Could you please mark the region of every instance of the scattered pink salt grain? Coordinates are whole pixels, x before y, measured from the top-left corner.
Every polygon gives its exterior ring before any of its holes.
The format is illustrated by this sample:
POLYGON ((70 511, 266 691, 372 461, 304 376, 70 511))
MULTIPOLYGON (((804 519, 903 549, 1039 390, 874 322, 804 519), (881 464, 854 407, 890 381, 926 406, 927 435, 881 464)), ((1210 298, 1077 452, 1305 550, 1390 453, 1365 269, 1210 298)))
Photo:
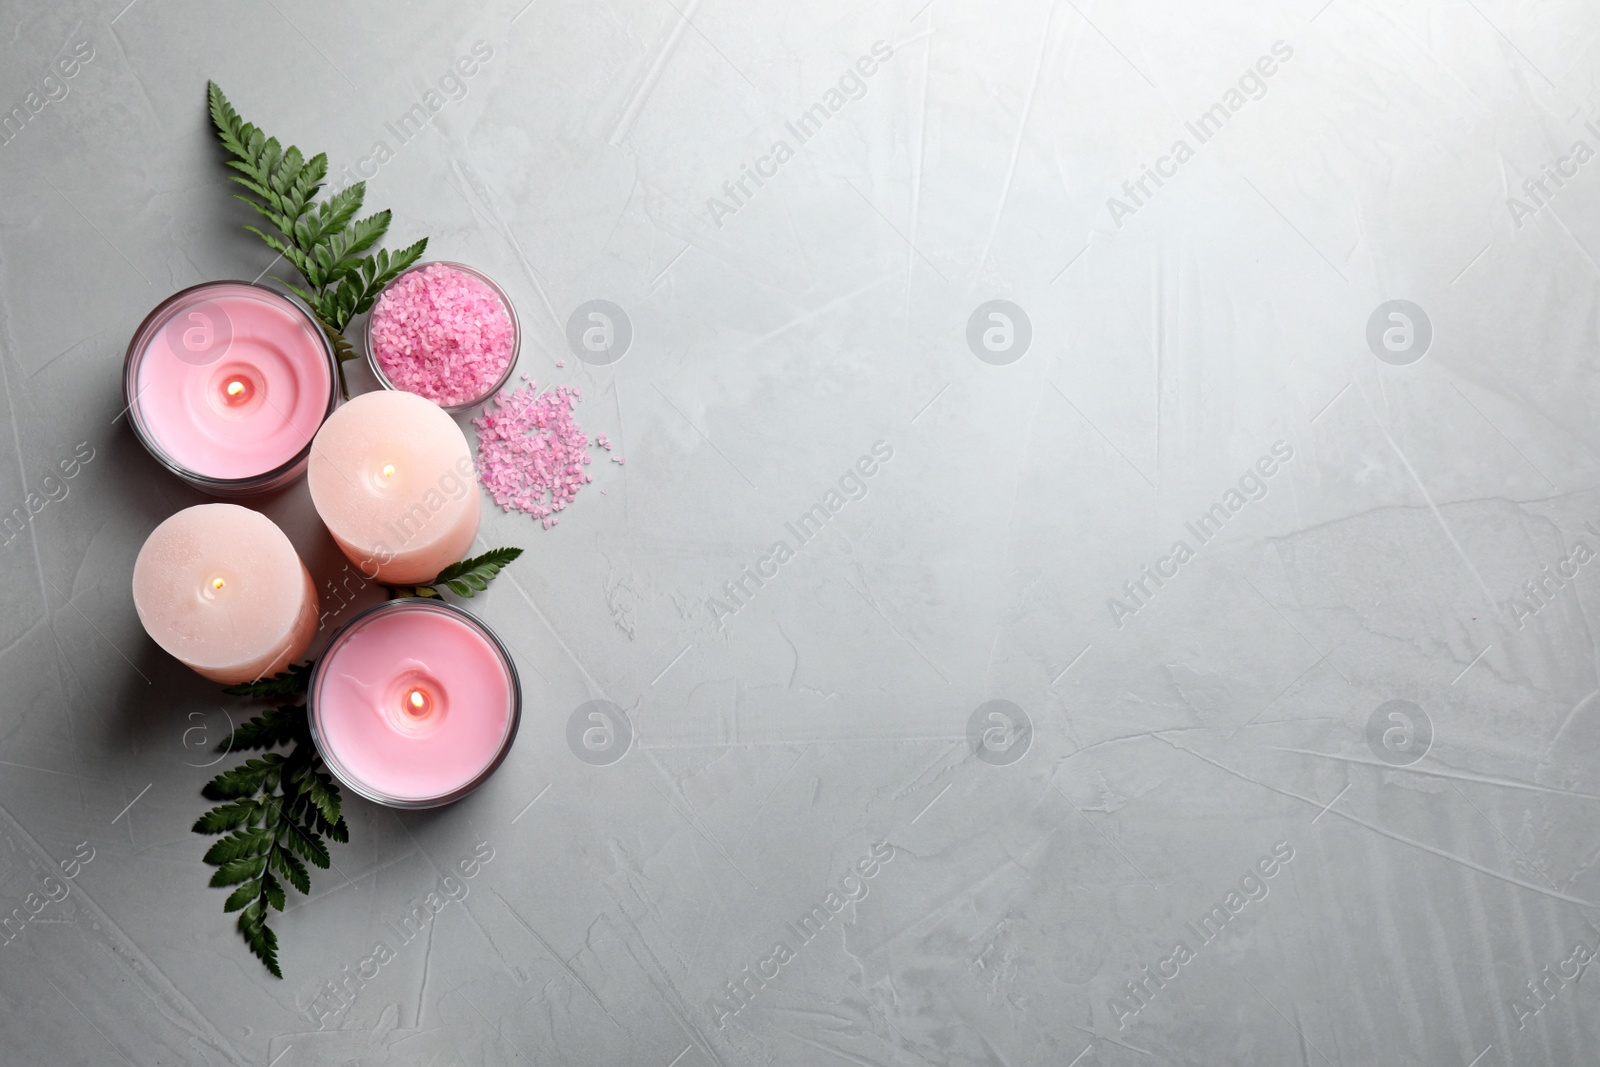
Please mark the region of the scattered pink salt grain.
POLYGON ((477 401, 498 384, 516 349, 516 332, 503 299, 482 278, 442 263, 435 263, 403 274, 385 290, 370 314, 369 343, 382 372, 396 388, 416 393, 449 408, 477 401))
MULTIPOLYGON (((582 390, 563 385, 542 393, 532 381, 510 393, 501 393, 472 420, 478 431, 478 477, 496 503, 505 511, 517 510, 541 519, 546 530, 559 522, 558 514, 574 499, 579 488, 594 479, 581 468, 590 463, 589 440, 571 416, 582 390)), ((597 435, 597 444, 610 449, 604 435, 597 435)))

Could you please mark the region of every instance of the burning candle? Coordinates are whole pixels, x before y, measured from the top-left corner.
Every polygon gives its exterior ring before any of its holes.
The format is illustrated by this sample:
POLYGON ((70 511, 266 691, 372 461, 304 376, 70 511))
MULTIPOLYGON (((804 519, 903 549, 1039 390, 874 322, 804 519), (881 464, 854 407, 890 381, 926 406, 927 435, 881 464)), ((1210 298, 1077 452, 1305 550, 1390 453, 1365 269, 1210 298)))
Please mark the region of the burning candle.
POLYGON ((166 519, 149 535, 134 564, 132 590, 136 611, 149 636, 167 652, 206 678, 227 684, 246 682, 280 671, 304 655, 318 627, 318 602, 312 579, 286 536, 271 520, 258 513, 233 504, 217 503, 192 506, 166 519))
POLYGON ((461 798, 482 783, 504 761, 520 721, 520 683, 510 656, 493 632, 469 612, 436 601, 402 597, 360 613, 337 633, 314 670, 308 689, 309 723, 318 751, 334 775, 353 792, 379 803, 402 808, 435 807, 461 798))
POLYGON ((471 454, 466 438, 452 418, 432 402, 412 393, 383 391, 356 396, 326 421, 313 444, 308 480, 314 506, 337 543, 366 576, 395 586, 430 580, 446 566, 466 556, 478 529, 481 511, 471 454))
POLYGON ((188 483, 215 496, 238 497, 271 491, 288 484, 303 474, 314 434, 339 401, 336 357, 320 328, 300 304, 267 288, 244 282, 212 282, 180 291, 157 306, 135 332, 125 358, 124 391, 134 432, 153 457, 188 483))

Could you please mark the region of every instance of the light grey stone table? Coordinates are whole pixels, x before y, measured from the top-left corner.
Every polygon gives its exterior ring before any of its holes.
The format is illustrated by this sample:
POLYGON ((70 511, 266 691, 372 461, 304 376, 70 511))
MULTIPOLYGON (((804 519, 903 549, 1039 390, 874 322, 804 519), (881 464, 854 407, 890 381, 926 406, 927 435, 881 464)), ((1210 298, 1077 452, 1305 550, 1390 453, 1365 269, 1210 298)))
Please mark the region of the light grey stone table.
MULTIPOLYGON (((1600 666, 1592 617, 1599 606, 1600 10, 1593 3, 1417 0, 740 4, 677 0, 482 4, 7 0, 0 79, 0 513, 14 516, 0 555, 0 917, 0 1061, 10 1064, 494 1065, 1580 1065, 1600 1060, 1592 952, 1600 950, 1600 666), (584 390, 577 419, 616 444, 556 528, 490 508, 480 541, 528 552, 475 606, 515 651, 526 713, 511 757, 480 792, 440 811, 404 815, 346 798, 352 840, 276 920, 285 978, 274 980, 244 948, 191 834, 218 737, 250 711, 157 650, 138 625, 128 589, 133 557, 156 523, 203 498, 158 468, 119 417, 122 350, 141 316, 175 288, 283 269, 242 227, 202 105, 207 77, 268 131, 331 158, 337 183, 367 177, 369 206, 393 208, 392 247, 427 235, 432 255, 477 265, 509 289, 525 326, 520 371, 584 390), (610 364, 577 346, 595 300, 629 346, 610 364)), ((326 584, 343 564, 301 484, 260 502, 326 584)))

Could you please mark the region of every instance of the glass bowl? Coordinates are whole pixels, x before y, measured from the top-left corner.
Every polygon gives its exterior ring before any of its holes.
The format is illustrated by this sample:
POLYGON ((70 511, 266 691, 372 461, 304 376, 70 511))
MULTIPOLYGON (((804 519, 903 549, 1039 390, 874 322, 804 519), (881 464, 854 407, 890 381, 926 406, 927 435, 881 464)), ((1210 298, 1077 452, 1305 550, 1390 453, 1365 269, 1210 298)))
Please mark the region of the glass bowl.
POLYGON ((463 412, 485 403, 505 386, 515 371, 520 351, 520 325, 514 305, 507 294, 495 281, 479 270, 458 262, 443 260, 416 263, 392 280, 380 293, 367 317, 364 334, 367 362, 377 380, 385 389, 402 390, 389 377, 377 355, 373 341, 372 328, 375 312, 390 289, 412 273, 433 266, 444 266, 467 275, 485 284, 501 303, 509 320, 512 332, 512 345, 505 369, 496 382, 478 396, 452 404, 445 404, 427 396, 446 411, 454 414, 463 412))

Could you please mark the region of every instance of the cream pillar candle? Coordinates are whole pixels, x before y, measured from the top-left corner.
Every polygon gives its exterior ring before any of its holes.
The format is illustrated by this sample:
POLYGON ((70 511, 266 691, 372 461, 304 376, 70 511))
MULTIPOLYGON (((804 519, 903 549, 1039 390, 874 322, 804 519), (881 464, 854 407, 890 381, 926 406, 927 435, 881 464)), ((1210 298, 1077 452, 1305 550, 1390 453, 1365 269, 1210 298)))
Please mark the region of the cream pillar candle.
POLYGON ((304 655, 318 627, 318 601, 312 579, 286 536, 268 517, 234 504, 212 503, 189 508, 168 518, 149 535, 134 564, 132 590, 136 611, 147 633, 163 649, 206 678, 227 684, 251 681, 280 671, 304 655))
POLYGON ((464 435, 451 417, 430 400, 408 392, 384 391, 363 394, 346 403, 325 422, 313 443, 307 484, 316 510, 341 549, 366 577, 399 586, 430 580, 446 566, 466 556, 477 533, 481 512, 470 448, 464 435))

